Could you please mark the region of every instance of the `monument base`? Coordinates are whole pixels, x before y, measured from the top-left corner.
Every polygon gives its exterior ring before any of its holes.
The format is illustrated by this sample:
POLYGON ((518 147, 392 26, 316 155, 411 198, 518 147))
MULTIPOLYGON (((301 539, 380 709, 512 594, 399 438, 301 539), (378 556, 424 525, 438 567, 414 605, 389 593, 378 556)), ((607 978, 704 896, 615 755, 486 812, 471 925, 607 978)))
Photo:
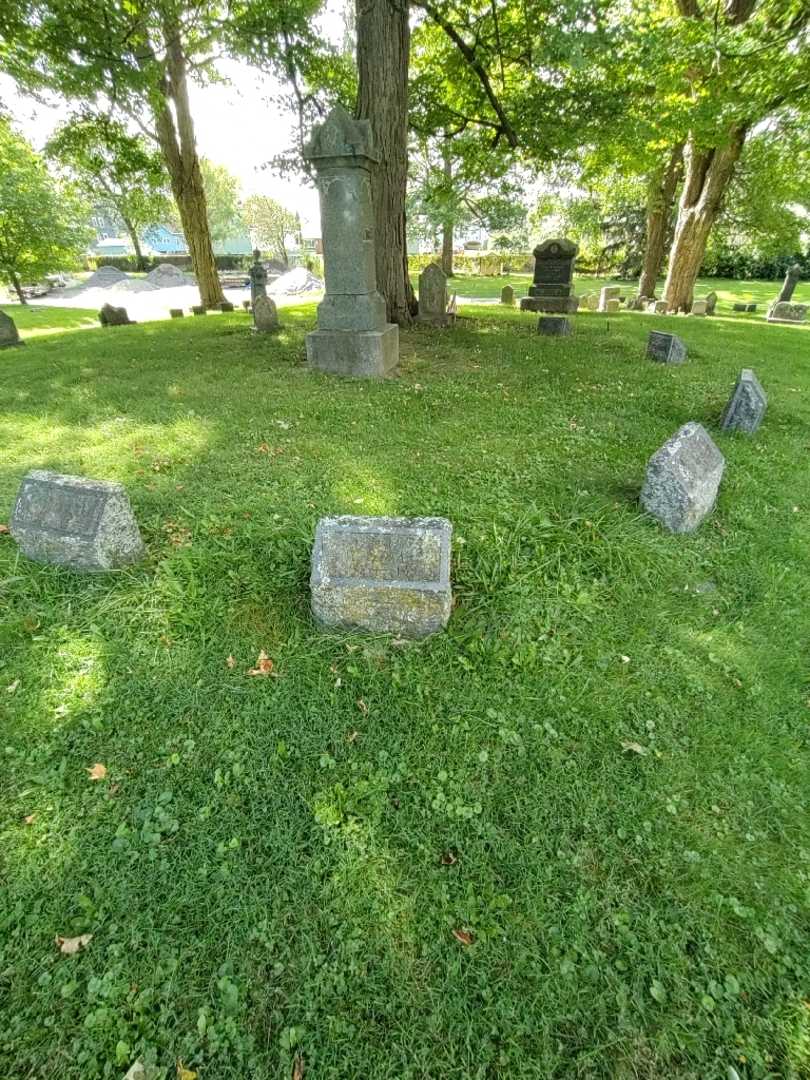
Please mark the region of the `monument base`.
POLYGON ((398 364, 398 325, 387 323, 381 331, 317 330, 306 335, 307 358, 311 368, 333 374, 355 377, 384 377, 398 364))
POLYGON ((453 317, 449 314, 423 314, 419 313, 416 317, 415 321, 419 324, 428 325, 438 327, 448 327, 451 323, 453 317))
POLYGON ((771 305, 767 315, 767 322, 772 323, 791 323, 795 324, 804 322, 810 305, 781 301, 777 301, 771 305))
POLYGON ((575 296, 571 297, 555 297, 551 296, 539 297, 529 296, 521 299, 520 306, 521 311, 541 312, 553 314, 574 314, 578 309, 579 298, 575 296))

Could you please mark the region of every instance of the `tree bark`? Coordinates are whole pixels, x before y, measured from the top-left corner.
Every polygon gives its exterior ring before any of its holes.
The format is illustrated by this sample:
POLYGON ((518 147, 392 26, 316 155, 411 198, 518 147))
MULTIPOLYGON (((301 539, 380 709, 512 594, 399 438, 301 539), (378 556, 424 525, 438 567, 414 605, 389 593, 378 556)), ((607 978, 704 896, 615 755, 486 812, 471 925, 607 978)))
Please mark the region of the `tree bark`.
POLYGON ((639 295, 654 298, 658 280, 663 264, 675 194, 682 170, 683 156, 683 144, 678 144, 671 152, 668 163, 653 175, 648 186, 645 246, 642 270, 639 281, 639 295))
POLYGON ((130 219, 119 211, 121 217, 134 249, 136 264, 138 271, 144 270, 145 266, 145 262, 140 243, 137 231, 130 219))
POLYGON ((691 311, 694 287, 705 253, 708 237, 721 208, 723 197, 727 190, 745 141, 748 127, 740 125, 730 132, 728 141, 724 146, 702 149, 697 147, 692 136, 687 142, 684 152, 684 180, 663 296, 669 311, 691 311))
POLYGON ((408 73, 410 38, 407 3, 403 0, 356 0, 358 89, 358 117, 370 121, 376 148, 381 160, 373 175, 372 186, 375 221, 375 252, 378 289, 386 299, 388 321, 408 326, 417 307, 408 272, 407 259, 405 207, 407 176, 407 129, 408 73))
POLYGON ((198 286, 202 305, 208 309, 217 306, 225 299, 218 277, 207 215, 207 204, 197 151, 194 127, 189 104, 185 60, 177 29, 168 26, 165 30, 167 46, 167 70, 163 88, 164 100, 155 117, 158 141, 164 157, 198 286))
MULTIPOLYGON (((454 225, 451 218, 446 218, 442 225, 442 243, 441 268, 447 277, 454 276, 453 260, 454 250, 454 225)), ((452 181, 452 161, 449 147, 446 140, 442 146, 443 172, 449 190, 452 181)))
POLYGON ((17 274, 13 271, 9 271, 12 286, 16 294, 21 305, 28 306, 28 302, 23 292, 20 280, 17 274))

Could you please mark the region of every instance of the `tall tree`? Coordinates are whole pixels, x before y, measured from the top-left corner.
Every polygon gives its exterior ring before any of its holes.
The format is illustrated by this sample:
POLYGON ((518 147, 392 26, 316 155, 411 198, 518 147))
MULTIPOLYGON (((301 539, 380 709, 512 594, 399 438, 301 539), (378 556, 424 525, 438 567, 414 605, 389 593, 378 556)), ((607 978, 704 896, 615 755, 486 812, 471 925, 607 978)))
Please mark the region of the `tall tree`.
POLYGON ((22 285, 42 278, 45 274, 70 267, 84 250, 92 235, 88 227, 89 208, 80 200, 72 187, 53 178, 42 160, 8 121, 0 118, 0 281, 11 286, 22 304, 26 303, 22 285))
POLYGON ((286 266, 288 262, 287 244, 289 237, 300 233, 300 223, 297 215, 287 210, 275 200, 267 196, 255 195, 249 197, 245 202, 243 210, 246 223, 250 231, 253 242, 279 260, 286 266))
POLYGON ((99 205, 115 220, 121 224, 130 238, 140 269, 145 266, 139 238, 143 230, 164 220, 170 214, 170 204, 167 195, 167 179, 161 156, 143 137, 133 136, 118 122, 105 115, 90 114, 75 117, 58 128, 45 147, 45 154, 70 171, 85 196, 99 205))

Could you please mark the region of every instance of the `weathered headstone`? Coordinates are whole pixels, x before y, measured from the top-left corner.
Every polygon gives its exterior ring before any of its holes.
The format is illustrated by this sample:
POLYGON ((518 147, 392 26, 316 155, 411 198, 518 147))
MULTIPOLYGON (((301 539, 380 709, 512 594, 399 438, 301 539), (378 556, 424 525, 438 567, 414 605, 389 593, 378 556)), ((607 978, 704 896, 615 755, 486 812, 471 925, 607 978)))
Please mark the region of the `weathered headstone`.
POLYGON ((234 311, 234 304, 229 301, 224 301, 220 303, 219 308, 222 313, 229 313, 234 311))
POLYGON ((452 526, 445 518, 344 517, 322 518, 317 525, 311 568, 311 598, 313 614, 323 625, 395 633, 403 637, 422 638, 446 626, 451 611, 450 558, 452 526))
POLYGON ((598 311, 599 295, 595 292, 591 293, 587 294, 586 301, 586 306, 589 311, 598 311))
POLYGON ((612 297, 607 299, 604 311, 606 313, 617 313, 621 307, 621 300, 617 297, 612 297))
POLYGON ((599 296, 598 311, 603 313, 608 311, 608 301, 612 299, 618 299, 621 292, 621 286, 606 286, 601 289, 599 296))
POLYGON ((447 278, 439 265, 435 262, 428 265, 420 274, 418 285, 418 309, 417 322, 439 326, 447 326, 450 320, 447 311, 448 300, 447 291, 447 278))
POLYGON ((276 304, 272 299, 263 294, 258 294, 253 304, 254 331, 266 333, 278 331, 280 326, 276 304))
POLYGON ((810 305, 788 302, 775 302, 768 311, 767 320, 770 323, 800 323, 804 322, 810 305))
POLYGON ((647 357, 660 363, 673 364, 681 364, 687 360, 687 347, 681 338, 674 334, 660 331, 651 331, 648 336, 647 351, 647 357))
POLYGON ((640 294, 638 294, 629 298, 626 305, 627 310, 638 311, 644 311, 649 303, 649 298, 645 297, 640 294))
POLYGON ((4 348, 20 346, 24 344, 21 340, 15 323, 11 317, 0 311, 0 349, 4 348))
POLYGON ((133 325, 132 321, 129 319, 127 311, 124 307, 116 307, 108 303, 103 305, 99 313, 99 320, 102 326, 133 325))
POLYGON ((103 571, 134 562, 142 557, 145 549, 125 489, 120 484, 34 469, 22 480, 9 529, 25 555, 35 561, 67 566, 78 570, 103 571))
POLYGON ((705 316, 708 314, 707 303, 705 299, 695 299, 692 304, 691 314, 697 316, 705 316))
POLYGON ((793 264, 788 269, 781 289, 775 303, 786 302, 791 300, 797 284, 801 277, 802 267, 798 264, 793 264))
POLYGON ((258 296, 266 296, 267 275, 267 271, 261 261, 261 253, 259 249, 254 249, 253 256, 254 260, 249 269, 249 275, 251 295, 251 301, 253 304, 258 296))
POLYGON ((750 369, 742 369, 726 408, 721 423, 721 430, 726 431, 738 430, 750 434, 755 433, 764 417, 767 406, 767 397, 754 372, 750 369))
POLYGON ((355 120, 338 104, 323 123, 315 126, 303 154, 314 166, 319 194, 324 265, 325 295, 318 308, 318 329, 306 336, 307 356, 311 367, 330 373, 362 377, 384 376, 397 364, 399 356, 398 325, 386 322, 386 303, 376 288, 375 231, 370 174, 379 163, 369 120, 355 120))
POLYGON ((246 313, 251 310, 251 300, 242 300, 242 306, 246 313))
POLYGON ((202 316, 206 315, 206 308, 202 305, 195 305, 191 308, 193 316, 202 316))
POLYGON ((170 316, 172 319, 184 317, 184 313, 183 309, 173 308, 169 311, 170 316))
POLYGON ((654 300, 648 307, 648 312, 656 314, 666 314, 668 310, 668 303, 664 300, 654 300))
POLYGON ((723 456, 705 429, 698 422, 688 422, 649 459, 640 501, 642 506, 673 533, 693 532, 713 509, 725 464, 723 456))
POLYGON ((578 249, 576 244, 567 239, 560 238, 548 240, 536 246, 533 252, 535 260, 533 282, 529 289, 529 296, 520 300, 520 310, 563 314, 576 312, 578 305, 578 298, 572 295, 573 266, 578 249))
POLYGON ((514 288, 510 285, 506 285, 501 289, 500 299, 500 303, 507 306, 514 306, 515 302, 515 293, 514 288))
POLYGON ((572 330, 571 324, 569 318, 565 316, 557 316, 548 315, 539 317, 537 328, 537 332, 542 335, 549 336, 567 336, 571 334, 572 330))
POLYGON ((703 298, 706 302, 706 314, 712 317, 715 313, 716 307, 718 300, 718 296, 716 292, 712 290, 703 298))

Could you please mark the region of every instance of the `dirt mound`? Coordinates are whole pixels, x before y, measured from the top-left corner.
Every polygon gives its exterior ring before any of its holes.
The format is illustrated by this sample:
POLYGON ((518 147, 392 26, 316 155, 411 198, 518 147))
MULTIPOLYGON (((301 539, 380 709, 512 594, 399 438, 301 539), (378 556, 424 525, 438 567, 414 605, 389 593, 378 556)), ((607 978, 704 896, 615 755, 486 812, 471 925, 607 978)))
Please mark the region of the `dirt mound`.
POLYGON ((292 270, 278 277, 268 289, 269 293, 276 295, 305 293, 324 289, 324 283, 304 267, 297 267, 292 270))
POLYGON ((134 293, 158 291, 158 286, 150 282, 146 279, 131 278, 117 283, 111 287, 111 291, 118 293, 134 293))
POLYGON ((95 288, 108 288, 130 278, 126 273, 114 266, 102 266, 92 274, 83 282, 81 287, 86 289, 95 288))
POLYGON ((147 274, 145 280, 156 288, 172 288, 196 284, 194 278, 186 274, 179 268, 171 264, 160 264, 147 274))

